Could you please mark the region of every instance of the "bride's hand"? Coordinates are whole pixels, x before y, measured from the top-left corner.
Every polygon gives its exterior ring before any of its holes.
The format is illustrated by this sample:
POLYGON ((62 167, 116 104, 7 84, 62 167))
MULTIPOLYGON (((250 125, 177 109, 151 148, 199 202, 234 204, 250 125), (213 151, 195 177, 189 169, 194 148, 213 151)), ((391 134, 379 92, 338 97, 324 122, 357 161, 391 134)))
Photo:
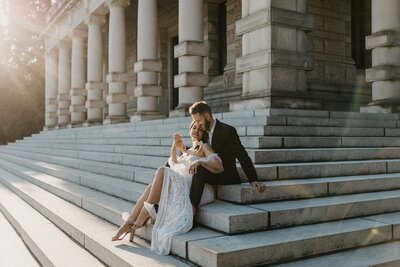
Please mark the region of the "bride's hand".
POLYGON ((197 168, 202 165, 202 161, 198 161, 198 160, 194 162, 190 165, 189 169, 189 173, 192 174, 196 174, 197 172, 197 168))

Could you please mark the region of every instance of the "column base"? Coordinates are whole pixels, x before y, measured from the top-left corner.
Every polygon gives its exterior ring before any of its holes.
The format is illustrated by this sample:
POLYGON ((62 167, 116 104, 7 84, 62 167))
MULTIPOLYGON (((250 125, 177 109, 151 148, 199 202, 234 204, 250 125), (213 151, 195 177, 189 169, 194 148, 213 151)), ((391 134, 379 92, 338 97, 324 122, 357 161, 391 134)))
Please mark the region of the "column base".
POLYGON ((322 109, 321 103, 316 99, 311 99, 306 93, 292 92, 287 92, 279 91, 281 92, 270 93, 267 96, 266 94, 252 95, 241 96, 238 100, 233 101, 229 103, 229 110, 231 111, 250 110, 272 108, 299 109, 305 109, 318 110, 322 109))
POLYGON ((399 113, 400 111, 400 104, 395 104, 381 105, 373 104, 371 105, 360 107, 360 112, 363 113, 399 113))
POLYGON ((43 129, 43 131, 51 131, 56 129, 55 126, 45 126, 43 129))
POLYGON ((99 120, 97 121, 87 121, 83 123, 83 127, 87 127, 92 126, 101 125, 103 124, 103 120, 99 120))
POLYGON ((69 123, 71 124, 68 124, 67 128, 69 129, 82 127, 83 125, 83 123, 75 123, 77 124, 73 123, 75 124, 69 123))
POLYGON ((189 109, 190 106, 179 107, 179 106, 174 109, 175 110, 170 110, 169 113, 169 117, 172 118, 179 117, 183 117, 190 116, 189 109))
POLYGON ((129 117, 123 116, 114 116, 112 117, 107 117, 103 122, 104 125, 113 124, 128 122, 130 121, 129 117))
POLYGON ((165 117, 167 116, 158 112, 143 112, 141 113, 137 113, 130 117, 130 120, 131 122, 140 121, 155 120, 167 118, 165 117))
POLYGON ((60 124, 62 125, 58 125, 54 128, 57 129, 66 129, 68 126, 68 124, 60 124))

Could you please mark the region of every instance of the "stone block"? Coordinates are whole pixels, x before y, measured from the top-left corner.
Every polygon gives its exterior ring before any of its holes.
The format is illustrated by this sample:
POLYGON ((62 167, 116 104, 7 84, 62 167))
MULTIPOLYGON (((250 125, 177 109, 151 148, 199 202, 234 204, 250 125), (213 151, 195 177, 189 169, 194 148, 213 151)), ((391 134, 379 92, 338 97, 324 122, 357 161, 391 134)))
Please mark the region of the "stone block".
POLYGON ((366 37, 366 49, 371 49, 379 47, 393 46, 397 46, 400 45, 400 34, 396 32, 392 31, 380 31, 382 32, 375 33, 366 37))
POLYGON ((175 75, 174 78, 174 85, 175 89, 176 87, 195 86, 204 87, 208 85, 208 75, 203 74, 199 73, 180 73, 182 74, 175 75))
POLYGON ((87 82, 85 85, 86 90, 97 90, 101 91, 106 89, 107 87, 107 83, 101 82, 96 82, 90 81, 92 82, 87 82))
POLYGON ((101 100, 87 100, 85 104, 85 106, 88 110, 89 109, 104 108, 105 106, 105 101, 101 100))
POLYGON ((189 41, 185 41, 178 44, 174 47, 174 57, 177 58, 183 56, 199 56, 204 57, 208 56, 209 47, 205 44, 201 42, 189 41))
POLYGON ((136 73, 144 71, 162 72, 162 62, 158 60, 143 60, 136 62, 134 65, 134 72, 136 73))
POLYGON ((134 93, 135 97, 144 96, 153 96, 162 97, 162 88, 161 86, 145 85, 141 85, 134 88, 134 93))
POLYGON ((70 96, 86 96, 86 89, 78 88, 72 88, 70 91, 70 96))
POLYGON ((79 112, 86 113, 86 109, 85 105, 71 105, 69 111, 72 112, 79 112))
POLYGON ((120 104, 124 104, 128 103, 128 99, 126 94, 121 94, 115 93, 113 94, 108 94, 106 98, 106 103, 109 104, 114 104, 116 103, 120 104))
POLYGON ((392 66, 377 66, 372 68, 366 69, 366 82, 382 81, 386 80, 399 79, 400 77, 400 67, 392 66))
POLYGON ((132 80, 132 77, 127 73, 112 72, 107 74, 106 79, 107 83, 118 82, 128 82, 132 80))

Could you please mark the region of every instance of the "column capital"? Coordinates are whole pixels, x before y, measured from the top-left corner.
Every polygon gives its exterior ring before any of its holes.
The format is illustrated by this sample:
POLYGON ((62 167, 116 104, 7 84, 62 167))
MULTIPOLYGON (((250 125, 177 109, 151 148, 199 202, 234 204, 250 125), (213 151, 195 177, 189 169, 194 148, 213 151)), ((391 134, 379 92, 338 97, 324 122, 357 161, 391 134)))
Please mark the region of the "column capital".
POLYGON ((82 39, 87 37, 88 33, 87 35, 87 30, 81 29, 74 29, 69 35, 71 39, 76 38, 82 38, 82 39))
POLYGON ((130 5, 130 0, 106 0, 105 3, 106 7, 110 8, 113 7, 122 7, 124 8, 130 5))
POLYGON ((92 24, 98 25, 102 25, 106 23, 106 17, 104 15, 96 14, 90 14, 85 20, 85 24, 90 25, 94 25, 92 24))

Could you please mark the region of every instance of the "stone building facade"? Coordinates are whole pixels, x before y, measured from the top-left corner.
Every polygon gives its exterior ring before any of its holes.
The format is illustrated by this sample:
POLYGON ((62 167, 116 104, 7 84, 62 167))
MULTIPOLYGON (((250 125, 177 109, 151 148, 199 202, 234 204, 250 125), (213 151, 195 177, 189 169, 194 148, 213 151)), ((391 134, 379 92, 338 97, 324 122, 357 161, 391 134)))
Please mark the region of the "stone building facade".
POLYGON ((46 44, 46 128, 72 127, 181 116, 186 115, 189 104, 203 99, 207 100, 216 112, 235 110, 263 108, 289 108, 360 111, 365 112, 397 112, 397 102, 400 96, 398 68, 400 60, 398 35, 400 31, 400 0, 190 0, 59 0, 54 3, 47 15, 47 26, 42 34, 46 44))

